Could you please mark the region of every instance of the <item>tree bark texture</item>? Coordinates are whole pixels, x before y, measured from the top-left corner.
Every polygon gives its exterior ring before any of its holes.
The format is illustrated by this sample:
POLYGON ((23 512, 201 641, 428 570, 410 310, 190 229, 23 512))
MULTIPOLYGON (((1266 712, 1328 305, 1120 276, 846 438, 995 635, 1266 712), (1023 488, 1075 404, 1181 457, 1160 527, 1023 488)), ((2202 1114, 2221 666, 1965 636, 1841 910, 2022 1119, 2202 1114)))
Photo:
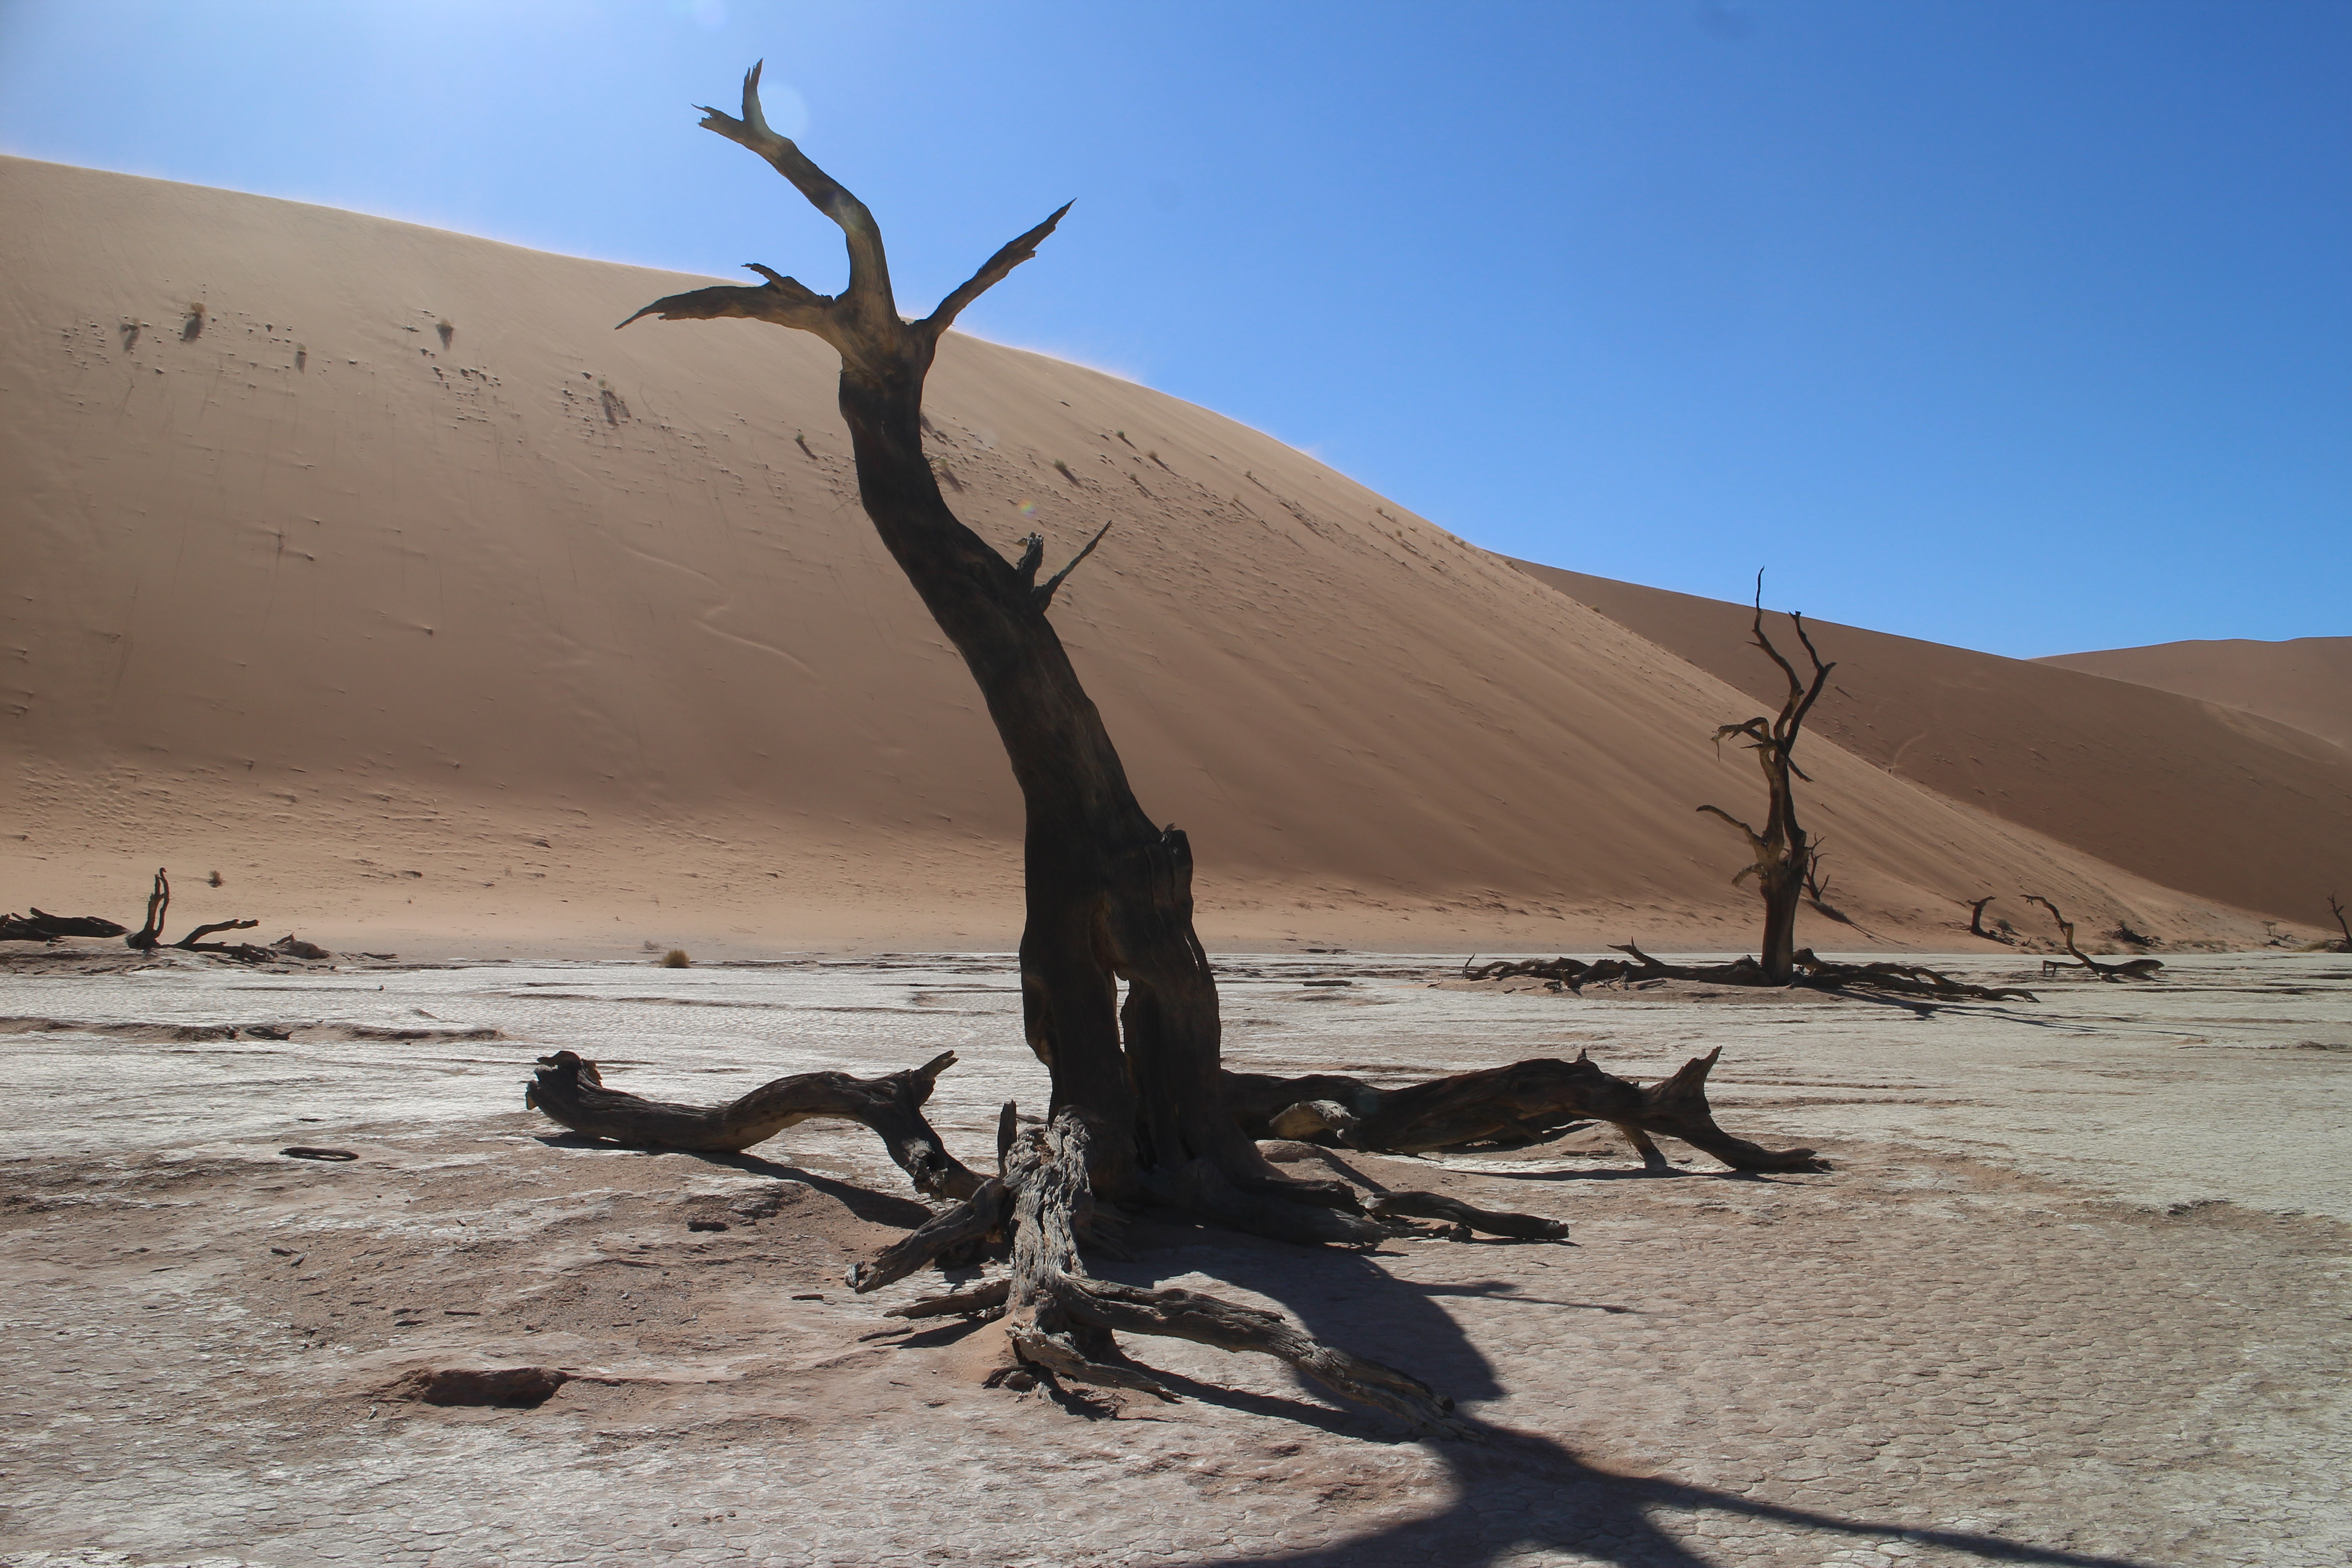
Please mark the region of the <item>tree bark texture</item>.
POLYGON ((964 307, 1035 252, 1067 206, 1002 249, 925 319, 902 321, 892 294, 881 233, 866 207, 764 122, 755 68, 746 76, 740 118, 706 108, 702 125, 761 155, 845 232, 850 279, 841 297, 823 296, 761 266, 764 286, 717 286, 662 299, 635 313, 667 320, 750 318, 815 333, 841 354, 838 403, 852 440, 862 503, 881 540, 971 670, 1025 801, 1025 925, 1020 951, 1025 1035, 1052 1076, 1052 1110, 1078 1107, 1094 1118, 1095 1183, 1107 1194, 1134 1195, 1144 1171, 1209 1160, 1229 1182, 1262 1185, 1276 1179, 1224 1112, 1217 1085, 1222 1030, 1211 968, 1192 930, 1192 857, 1183 833, 1154 823, 1135 799, 1118 755, 1045 613, 1066 572, 1039 584, 1043 540, 1032 535, 1020 563, 1009 562, 952 514, 921 447, 921 397, 939 339, 964 307))

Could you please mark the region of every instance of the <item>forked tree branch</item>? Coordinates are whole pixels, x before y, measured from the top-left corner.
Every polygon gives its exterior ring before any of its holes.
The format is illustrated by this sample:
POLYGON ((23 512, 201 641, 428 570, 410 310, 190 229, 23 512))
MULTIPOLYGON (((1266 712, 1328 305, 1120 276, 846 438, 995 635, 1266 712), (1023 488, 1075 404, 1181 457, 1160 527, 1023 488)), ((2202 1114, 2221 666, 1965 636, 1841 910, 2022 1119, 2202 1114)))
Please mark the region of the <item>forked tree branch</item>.
POLYGON ((768 125, 758 96, 763 61, 745 74, 740 118, 704 105, 701 125, 762 156, 843 231, 849 258, 849 282, 840 297, 821 294, 760 263, 744 264, 769 280, 764 286, 719 285, 660 299, 618 324, 624 327, 648 314, 666 320, 753 319, 814 333, 848 357, 918 348, 925 355, 964 309, 1034 253, 1071 207, 1066 204, 1040 224, 1000 248, 973 276, 949 294, 928 318, 909 322, 898 318, 879 226, 864 203, 768 125))

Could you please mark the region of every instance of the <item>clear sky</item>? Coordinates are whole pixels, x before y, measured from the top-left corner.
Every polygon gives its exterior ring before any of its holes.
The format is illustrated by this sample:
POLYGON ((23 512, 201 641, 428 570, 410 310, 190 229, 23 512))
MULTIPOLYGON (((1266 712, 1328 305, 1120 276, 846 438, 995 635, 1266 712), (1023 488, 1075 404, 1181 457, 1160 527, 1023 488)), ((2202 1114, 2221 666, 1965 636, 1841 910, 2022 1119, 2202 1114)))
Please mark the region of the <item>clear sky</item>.
POLYGON ((970 331, 1111 370, 1264 428, 1485 547, 1597 574, 1733 599, 1768 565, 1768 600, 1824 617, 2020 656, 2195 637, 2352 635, 2352 5, 2335 0, 1587 0, 1583 3, 795 4, 782 0, 0 0, 0 149, 23 155, 322 203, 564 252, 721 275, 757 259, 830 291, 844 273, 838 237, 761 163, 696 126, 692 102, 733 103, 744 66, 766 58, 770 118, 877 210, 906 310, 925 309, 991 250, 1066 199, 1077 205, 1041 256, 964 317, 970 331))

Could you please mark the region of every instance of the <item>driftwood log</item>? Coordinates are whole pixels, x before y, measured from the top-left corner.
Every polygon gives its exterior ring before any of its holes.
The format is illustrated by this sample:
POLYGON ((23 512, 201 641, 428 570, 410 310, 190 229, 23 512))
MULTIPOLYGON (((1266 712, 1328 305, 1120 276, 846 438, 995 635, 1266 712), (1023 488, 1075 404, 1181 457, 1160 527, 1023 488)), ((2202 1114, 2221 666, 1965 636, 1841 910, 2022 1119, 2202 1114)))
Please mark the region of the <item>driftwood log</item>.
POLYGON ((1225 1075, 1237 1121, 1250 1136, 1331 1142, 1370 1152, 1414 1154, 1487 1142, 1538 1143, 1578 1122, 1604 1121, 1617 1128, 1653 1171, 1668 1168, 1654 1137, 1672 1137, 1707 1152, 1735 1170, 1756 1172, 1819 1172, 1831 1168, 1810 1149, 1771 1150, 1726 1132, 1716 1123, 1706 1092, 1706 1079, 1721 1053, 1718 1047, 1647 1088, 1605 1072, 1582 1054, 1573 1061, 1538 1058, 1386 1090, 1344 1074, 1284 1078, 1229 1072, 1225 1075))
MULTIPOLYGON (((2117 964, 2103 963, 2082 952, 2077 944, 2075 924, 2065 918, 2053 902, 2040 895, 2026 895, 2028 901, 2039 904, 2049 911, 2058 928, 2063 946, 2079 966, 2096 975, 2103 981, 2155 980, 2163 967, 2161 962, 2153 958, 2140 958, 2117 964)), ((2043 967, 2046 973, 2060 966, 2054 961, 2045 961, 2043 967)))
POLYGON ((1638 984, 1671 980, 1726 985, 1865 992, 1932 1001, 1980 1000, 2036 1000, 2032 993, 2020 988, 1977 986, 1924 966, 1886 962, 1853 965, 1820 959, 1808 948, 1793 953, 1791 973, 1775 981, 1757 960, 1745 956, 1725 964, 1684 965, 1664 963, 1628 942, 1611 949, 1630 955, 1627 960, 1603 960, 1589 963, 1569 957, 1464 965, 1463 977, 1475 981, 1532 975, 1579 994, 1586 984, 1638 984))
POLYGON ((69 937, 104 938, 126 935, 127 927, 99 917, 68 917, 49 914, 34 907, 26 916, 10 912, 0 915, 0 941, 26 941, 52 942, 69 937))
POLYGON ((950 1154, 921 1110, 941 1073, 958 1059, 954 1052, 944 1052, 920 1067, 866 1080, 838 1071, 804 1072, 774 1080, 721 1106, 704 1108, 653 1100, 604 1087, 596 1066, 567 1049, 545 1058, 525 1092, 525 1104, 577 1132, 625 1146, 705 1152, 734 1152, 758 1144, 806 1120, 829 1119, 856 1121, 874 1131, 919 1190, 936 1198, 957 1201, 973 1196, 982 1185, 980 1178, 950 1154))

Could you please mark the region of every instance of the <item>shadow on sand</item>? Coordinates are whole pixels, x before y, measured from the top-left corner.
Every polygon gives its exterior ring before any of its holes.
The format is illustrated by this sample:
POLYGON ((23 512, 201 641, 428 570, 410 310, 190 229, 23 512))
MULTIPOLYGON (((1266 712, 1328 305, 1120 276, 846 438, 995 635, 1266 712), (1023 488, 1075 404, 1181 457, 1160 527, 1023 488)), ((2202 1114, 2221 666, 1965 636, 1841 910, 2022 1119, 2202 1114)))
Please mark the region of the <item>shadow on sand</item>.
MULTIPOLYGON (((1294 1568, 1384 1568, 1399 1564, 1476 1568, 1549 1549, 1618 1568, 1720 1568, 1741 1558, 1714 1555, 1702 1541, 1685 1542, 1654 1516, 1662 1513, 1713 1514, 1820 1533, 1822 1552, 1892 1537, 1991 1563, 2063 1565, 2066 1568, 2154 1568, 2137 1560, 2074 1552, 1902 1520, 1846 1518, 1666 1479, 1622 1475, 1594 1467, 1555 1439, 1488 1424, 1464 1413, 1476 1433, 1472 1440, 1429 1443, 1428 1451, 1450 1470, 1455 1497, 1444 1510, 1325 1547, 1249 1561, 1294 1568)), ((1213 1275, 1279 1303, 1324 1341, 1406 1367, 1467 1405, 1503 1397, 1494 1367, 1437 1300, 1467 1297, 1523 1302, 1532 1308, 1624 1314, 1633 1309, 1601 1301, 1521 1296, 1509 1281, 1423 1283, 1395 1278, 1371 1255, 1315 1253, 1196 1231, 1213 1275)), ((1411 1440, 1396 1424, 1373 1412, 1217 1386, 1154 1370, 1174 1392, 1204 1403, 1288 1421, 1354 1439, 1393 1443, 1411 1440)), ((1182 1260, 1157 1251, 1135 1264, 1105 1264, 1100 1273, 1135 1282, 1185 1268, 1182 1260)), ((1129 1342, 1129 1352, 1150 1363, 1151 1341, 1129 1342)))

